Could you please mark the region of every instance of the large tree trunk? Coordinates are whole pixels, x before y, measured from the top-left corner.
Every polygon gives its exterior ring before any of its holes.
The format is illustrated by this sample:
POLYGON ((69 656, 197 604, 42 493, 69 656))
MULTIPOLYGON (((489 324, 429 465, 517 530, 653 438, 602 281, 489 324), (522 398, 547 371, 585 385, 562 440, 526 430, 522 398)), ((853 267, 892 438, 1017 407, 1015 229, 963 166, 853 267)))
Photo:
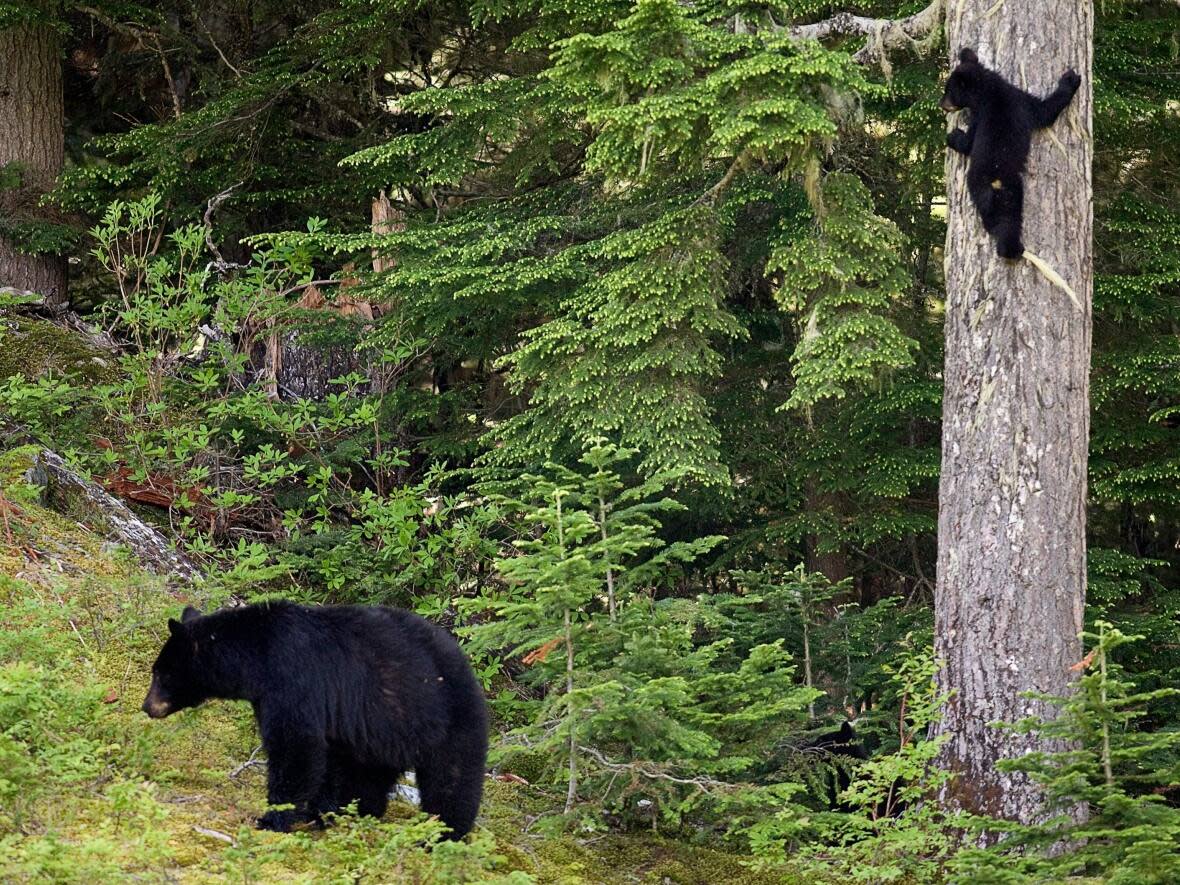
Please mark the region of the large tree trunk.
POLYGON ((956 776, 940 797, 947 806, 1030 823, 1043 814, 1041 791, 1022 774, 997 771, 996 760, 1047 747, 1034 736, 1016 736, 989 726, 989 722, 1053 715, 1053 706, 1021 697, 1026 690, 1065 695, 1080 649, 1085 589, 1085 539, 1092 272, 1092 4, 1086 0, 948 0, 946 24, 952 60, 964 46, 976 49, 982 62, 1037 96, 1047 95, 1069 66, 1082 75, 1082 87, 1052 129, 1035 134, 1025 182, 1024 243, 1070 283, 1085 307, 1080 310, 1026 260, 1007 262, 998 258, 965 189, 966 158, 949 151, 947 163, 948 197, 946 344, 936 606, 936 652, 943 661, 940 689, 953 693, 934 732, 949 736, 941 761, 956 776))
MULTIPOLYGON (((51 189, 62 168, 64 155, 64 122, 62 72, 57 35, 50 27, 32 23, 0 31, 0 168, 12 163, 19 167, 20 185, 14 189, 0 189, 0 226, 52 220, 38 204, 42 195, 51 189)), ((66 264, 62 255, 24 254, 16 243, 0 234, 0 285, 41 293, 49 305, 64 305, 66 297, 66 264)))

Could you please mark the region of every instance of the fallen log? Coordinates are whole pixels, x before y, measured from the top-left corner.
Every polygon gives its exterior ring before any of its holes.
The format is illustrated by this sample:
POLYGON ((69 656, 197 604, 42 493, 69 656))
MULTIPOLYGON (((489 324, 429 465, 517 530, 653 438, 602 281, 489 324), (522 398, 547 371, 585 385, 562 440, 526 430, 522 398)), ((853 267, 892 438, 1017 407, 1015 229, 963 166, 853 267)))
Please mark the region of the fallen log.
POLYGON ((29 480, 42 489, 42 498, 46 506, 77 519, 93 530, 127 547, 147 570, 170 579, 185 582, 199 580, 201 573, 196 564, 183 553, 175 549, 159 531, 141 520, 123 503, 94 482, 71 469, 60 456, 49 450, 41 450, 34 459, 29 480))

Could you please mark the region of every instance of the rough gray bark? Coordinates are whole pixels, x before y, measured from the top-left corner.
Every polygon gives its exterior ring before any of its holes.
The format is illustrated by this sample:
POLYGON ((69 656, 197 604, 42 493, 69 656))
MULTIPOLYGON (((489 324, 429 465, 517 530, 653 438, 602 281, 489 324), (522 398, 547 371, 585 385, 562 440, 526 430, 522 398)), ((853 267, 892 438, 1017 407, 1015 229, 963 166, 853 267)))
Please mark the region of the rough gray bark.
POLYGON ((1024 775, 997 771, 996 760, 1046 747, 1034 736, 1014 736, 988 726, 990 722, 1053 715, 1052 706, 1020 697, 1026 691, 1066 694, 1072 665, 1079 660, 1085 586, 1085 539, 1092 275, 1092 3, 1080 0, 949 0, 946 22, 951 59, 964 47, 976 48, 981 62, 1036 95, 1047 95, 1069 66, 1082 75, 1082 87, 1054 127, 1035 133, 1025 183, 1024 243, 1070 283, 1084 304, 1081 311, 1027 261, 1007 262, 997 257, 965 187, 966 157, 947 152, 948 201, 946 343, 936 605, 936 653, 944 661, 940 690, 953 693, 934 732, 949 736, 941 761, 956 776, 940 797, 946 806, 1028 822, 1042 814, 1040 791, 1024 775))
POLYGON ((330 380, 355 372, 364 373, 364 364, 350 348, 317 346, 302 343, 297 333, 285 333, 280 344, 281 356, 279 361, 278 386, 280 397, 321 401, 331 393, 340 391, 341 387, 330 384, 330 380))
POLYGON ((272 398, 288 400, 303 399, 322 401, 331 393, 340 391, 341 387, 331 384, 330 380, 355 372, 364 373, 366 367, 350 347, 304 343, 300 332, 276 328, 251 347, 251 362, 258 374, 258 378, 272 398))
MULTIPOLYGON (((64 122, 62 74, 58 40, 52 28, 37 23, 0 30, 0 168, 12 164, 19 166, 20 187, 0 190, 0 224, 52 220, 38 204, 42 195, 51 189, 62 168, 64 156, 64 122)), ((39 292, 52 307, 66 303, 66 262, 61 255, 23 254, 14 243, 0 233, 0 285, 39 292)))
MULTIPOLYGON (((381 367, 347 347, 305 344, 298 331, 280 332, 276 330, 264 342, 255 364, 260 366, 260 374, 272 383, 272 397, 320 400, 340 389, 329 383, 331 379, 354 373, 366 375, 374 390, 383 391, 386 383, 381 367)), ((371 227, 374 232, 384 234, 405 230, 404 212, 392 204, 383 189, 371 203, 371 227)), ((355 316, 371 322, 382 306, 354 299, 342 292, 333 303, 331 310, 343 316, 355 316)), ((309 309, 327 311, 327 303, 317 286, 306 289, 299 306, 309 309)), ((394 266, 395 262, 374 250, 372 258, 373 271, 380 273, 394 266)))
POLYGON ((94 530, 126 546, 149 571, 172 579, 189 582, 199 578, 200 572, 196 565, 182 553, 173 548, 169 541, 155 529, 138 519, 127 506, 90 480, 71 470, 61 457, 52 451, 42 450, 34 461, 31 480, 44 488, 43 496, 48 506, 82 520, 94 530))

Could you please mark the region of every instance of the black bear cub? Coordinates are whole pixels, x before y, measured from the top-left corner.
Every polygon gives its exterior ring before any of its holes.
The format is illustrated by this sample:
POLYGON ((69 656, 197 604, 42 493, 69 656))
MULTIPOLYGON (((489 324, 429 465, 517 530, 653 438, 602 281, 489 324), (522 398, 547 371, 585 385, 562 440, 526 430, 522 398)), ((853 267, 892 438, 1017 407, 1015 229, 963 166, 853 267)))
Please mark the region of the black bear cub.
POLYGON ((850 768, 856 764, 842 761, 842 759, 862 761, 869 759, 869 754, 859 739, 851 723, 845 721, 837 731, 822 734, 809 741, 803 748, 804 752, 816 753, 830 762, 831 770, 827 775, 828 802, 831 809, 848 811, 852 809, 838 801, 838 796, 851 785, 850 768))
POLYGON ((967 177, 968 189, 986 230, 996 238, 998 255, 1008 259, 1019 259, 1025 253, 1022 241, 1023 188, 1022 175, 1030 149, 1032 130, 1052 125, 1071 101, 1081 82, 1079 75, 1071 69, 1062 75, 1055 90, 1046 99, 1039 99, 1005 81, 999 74, 984 67, 972 49, 963 49, 959 56, 959 63, 948 79, 940 107, 947 112, 970 108, 971 117, 967 130, 955 129, 947 137, 947 146, 970 157, 967 177))
POLYGON ((268 804, 294 806, 293 810, 270 810, 257 821, 260 828, 286 832, 297 824, 318 822, 324 813, 336 811, 354 801, 362 814, 380 816, 385 812, 389 792, 403 772, 414 769, 424 812, 437 815, 450 829, 449 838, 459 839, 472 828, 480 803, 486 764, 488 721, 484 694, 465 655, 446 631, 409 612, 392 608, 355 606, 308 607, 281 600, 204 614, 187 607, 180 621, 168 620, 170 635, 153 666, 151 685, 142 709, 155 719, 213 698, 248 700, 252 705, 268 759, 268 804))

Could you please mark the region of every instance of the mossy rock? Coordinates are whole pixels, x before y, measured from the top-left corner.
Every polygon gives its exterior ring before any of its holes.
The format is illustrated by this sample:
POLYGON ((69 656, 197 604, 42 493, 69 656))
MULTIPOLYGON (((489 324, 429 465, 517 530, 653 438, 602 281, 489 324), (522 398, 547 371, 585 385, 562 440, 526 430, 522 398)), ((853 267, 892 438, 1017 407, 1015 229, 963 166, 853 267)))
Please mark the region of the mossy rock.
POLYGON ((51 372, 63 375, 74 375, 89 383, 104 383, 113 379, 118 368, 111 354, 93 346, 81 335, 45 320, 24 316, 9 312, 0 312, 0 380, 20 373, 30 380, 51 372))
POLYGON ((38 500, 40 496, 40 490, 28 481, 36 458, 41 449, 40 446, 29 444, 7 449, 0 449, 0 489, 6 492, 9 496, 28 503, 38 500))

